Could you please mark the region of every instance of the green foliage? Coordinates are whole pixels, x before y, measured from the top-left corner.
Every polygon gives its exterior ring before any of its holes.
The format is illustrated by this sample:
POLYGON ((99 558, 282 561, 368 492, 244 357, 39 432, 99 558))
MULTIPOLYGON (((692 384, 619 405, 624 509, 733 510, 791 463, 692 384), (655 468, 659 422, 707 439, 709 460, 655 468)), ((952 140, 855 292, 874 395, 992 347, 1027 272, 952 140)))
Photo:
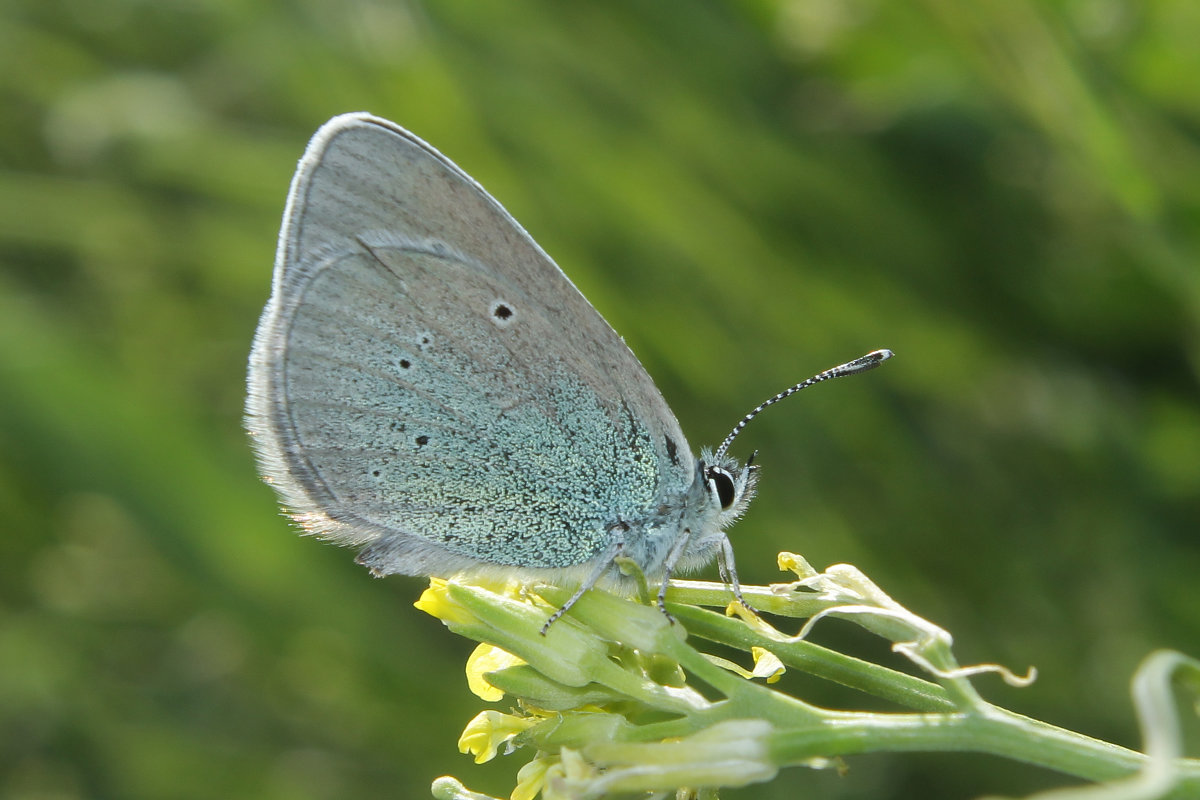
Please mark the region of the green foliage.
MULTIPOLYGON (((1146 653, 1164 646, 1195 654, 1200 637, 1200 402, 1200 87, 1200 14, 1194 1, 1049 0, 636 3, 177 2, 9 0, 0 11, 0 497, 8 533, 0 539, 0 795, 116 798, 425 796, 432 776, 465 772, 451 745, 475 707, 457 679, 467 649, 409 606, 421 585, 401 578, 373 583, 344 553, 292 535, 256 476, 240 424, 246 353, 269 283, 274 241, 289 177, 309 135, 333 113, 367 109, 412 128, 481 181, 534 235, 638 353, 669 399, 694 447, 716 442, 746 409, 799 378, 878 346, 897 351, 887 370, 810 392, 764 414, 737 447, 760 450, 761 495, 731 535, 741 564, 760 565, 786 545, 818 565, 850 561, 891 589, 906 606, 956 632, 962 660, 1038 665, 1040 681, 1000 703, 1040 719, 1136 747, 1126 682, 1146 653), (771 540, 782 531, 802 531, 804 542, 771 540)), ((847 776, 802 771, 739 796, 950 797, 1029 791, 1062 780, 975 758, 851 757, 847 776)), ((873 647, 834 622, 815 635, 852 649, 873 647)), ((473 778, 472 788, 499 794, 513 779, 501 764, 492 784, 473 778)), ((814 683, 805 701, 831 706, 838 690, 814 683)), ((748 568, 746 583, 775 580, 748 568)))

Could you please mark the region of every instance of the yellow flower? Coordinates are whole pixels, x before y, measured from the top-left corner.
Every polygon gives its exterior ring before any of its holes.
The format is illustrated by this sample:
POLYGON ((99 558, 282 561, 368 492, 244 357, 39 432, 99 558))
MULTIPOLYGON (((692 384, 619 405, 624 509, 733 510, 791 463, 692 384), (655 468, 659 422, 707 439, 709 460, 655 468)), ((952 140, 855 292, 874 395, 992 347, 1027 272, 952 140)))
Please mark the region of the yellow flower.
POLYGON ((802 580, 819 574, 807 561, 804 557, 784 550, 777 555, 777 563, 780 570, 793 572, 802 580))
POLYGON ((765 678, 768 684, 777 682, 782 676, 786 669, 781 660, 770 651, 760 647, 752 647, 751 651, 755 664, 752 674, 753 677, 765 678))
POLYGON ((431 578, 429 586, 414 604, 416 608, 448 623, 469 624, 475 621, 475 615, 451 598, 447 591, 448 581, 437 578, 431 578))
POLYGON ((767 683, 776 683, 786 670, 782 662, 772 652, 760 647, 752 647, 751 651, 755 664, 753 670, 748 670, 729 660, 710 654, 703 654, 708 661, 746 679, 765 678, 767 683))
POLYGON ((523 660, 495 646, 484 643, 477 646, 467 660, 466 675, 470 691, 485 701, 494 702, 502 699, 505 693, 487 682, 485 673, 497 671, 508 667, 524 664, 523 660))
POLYGON ((461 753, 473 755, 476 763, 485 763, 496 756, 500 746, 538 722, 533 718, 518 717, 491 710, 480 712, 469 722, 459 739, 458 745, 461 753))
MULTIPOLYGON (((453 598, 449 587, 450 581, 431 577, 429 586, 414 604, 415 607, 451 625, 456 624, 462 625, 477 624, 480 620, 476 613, 453 598)), ((506 580, 499 581, 482 579, 475 579, 468 584, 502 597, 518 600, 526 600, 522 584, 516 581, 506 580)))
POLYGON ((560 761, 556 756, 540 755, 520 768, 517 775, 517 783, 510 796, 510 800, 533 800, 543 788, 548 770, 560 761))

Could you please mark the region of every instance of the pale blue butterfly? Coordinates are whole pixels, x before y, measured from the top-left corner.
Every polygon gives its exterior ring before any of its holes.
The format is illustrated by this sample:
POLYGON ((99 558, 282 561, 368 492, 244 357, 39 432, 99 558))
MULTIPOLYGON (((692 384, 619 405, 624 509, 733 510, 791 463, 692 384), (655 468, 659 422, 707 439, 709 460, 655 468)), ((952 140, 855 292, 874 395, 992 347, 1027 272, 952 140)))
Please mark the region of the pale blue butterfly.
POLYGON ((755 467, 725 455, 732 440, 762 408, 812 383, 869 369, 892 355, 881 350, 816 376, 772 398, 743 419, 716 451, 695 459, 674 416, 637 358, 532 238, 485 190, 432 147, 393 123, 364 113, 334 117, 315 134, 294 176, 280 233, 272 293, 262 316, 249 362, 247 420, 262 474, 305 532, 361 549, 357 560, 376 574, 505 576, 580 586, 551 622, 591 586, 628 584, 613 561, 623 555, 660 583, 660 608, 670 575, 717 561, 740 600, 732 549, 723 530, 743 512, 755 492, 755 467))

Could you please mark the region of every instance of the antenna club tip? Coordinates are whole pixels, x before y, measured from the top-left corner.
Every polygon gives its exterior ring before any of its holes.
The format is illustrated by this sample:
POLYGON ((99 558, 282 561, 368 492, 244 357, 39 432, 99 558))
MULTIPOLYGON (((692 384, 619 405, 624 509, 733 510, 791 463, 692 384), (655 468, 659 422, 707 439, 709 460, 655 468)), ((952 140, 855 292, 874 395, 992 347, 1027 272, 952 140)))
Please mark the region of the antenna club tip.
POLYGON ((880 349, 868 353, 852 361, 834 368, 828 371, 829 377, 837 377, 854 374, 870 370, 878 366, 884 361, 893 357, 894 353, 889 349, 880 349))

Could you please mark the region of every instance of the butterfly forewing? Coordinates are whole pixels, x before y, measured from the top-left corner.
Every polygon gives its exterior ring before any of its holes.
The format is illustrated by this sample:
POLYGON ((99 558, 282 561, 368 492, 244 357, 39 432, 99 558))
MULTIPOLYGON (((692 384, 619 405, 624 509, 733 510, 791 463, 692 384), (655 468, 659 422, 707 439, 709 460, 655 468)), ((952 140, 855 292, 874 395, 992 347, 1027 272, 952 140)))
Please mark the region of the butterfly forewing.
POLYGON ((692 457, 674 416, 632 353, 532 239, 482 188, 429 146, 391 123, 364 115, 348 115, 329 122, 314 138, 293 183, 281 237, 274 289, 256 338, 250 377, 249 423, 265 473, 306 528, 339 541, 372 545, 371 566, 382 572, 437 574, 481 564, 563 567, 584 563, 603 550, 613 525, 647 516, 663 502, 677 501, 693 477, 692 457))

